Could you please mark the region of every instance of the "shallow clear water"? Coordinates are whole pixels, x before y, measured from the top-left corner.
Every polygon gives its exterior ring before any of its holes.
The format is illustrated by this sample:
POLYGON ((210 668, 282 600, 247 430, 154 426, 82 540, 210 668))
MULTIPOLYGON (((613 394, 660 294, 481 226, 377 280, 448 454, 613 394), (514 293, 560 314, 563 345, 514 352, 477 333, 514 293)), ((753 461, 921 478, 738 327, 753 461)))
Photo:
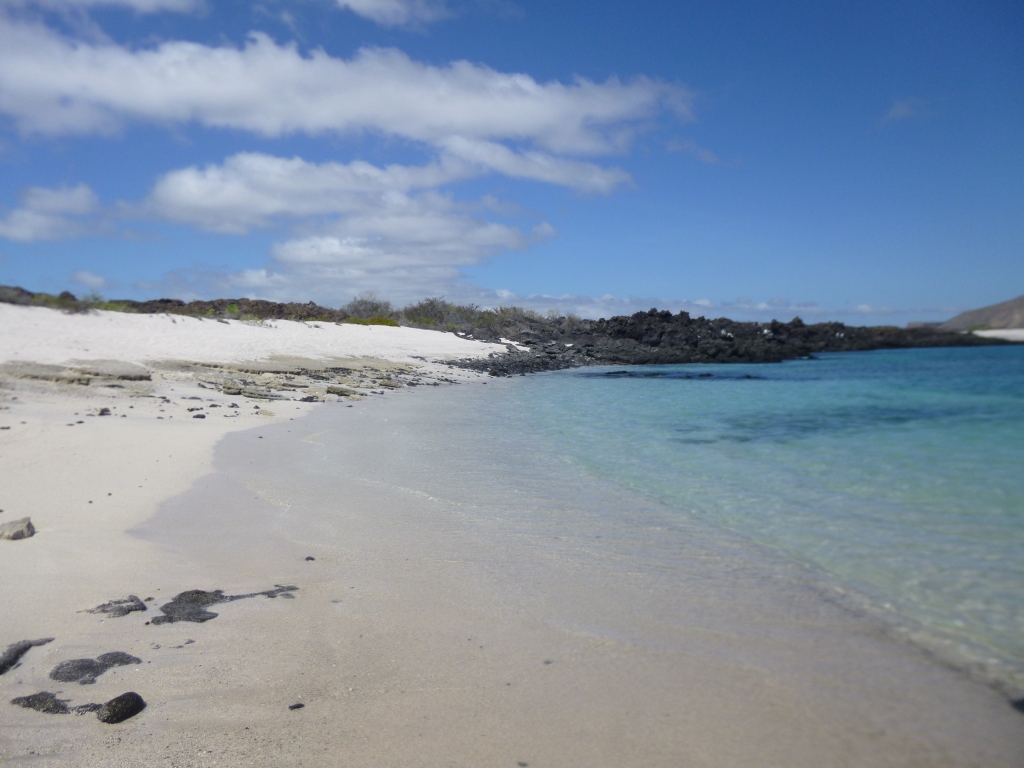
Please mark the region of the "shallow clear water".
POLYGON ((1024 346, 968 349, 903 350, 825 355, 820 359, 772 365, 662 366, 578 370, 534 377, 506 390, 509 418, 524 434, 543 441, 543 451, 653 500, 670 515, 695 516, 743 534, 819 570, 945 654, 1015 686, 1024 685, 1024 346))

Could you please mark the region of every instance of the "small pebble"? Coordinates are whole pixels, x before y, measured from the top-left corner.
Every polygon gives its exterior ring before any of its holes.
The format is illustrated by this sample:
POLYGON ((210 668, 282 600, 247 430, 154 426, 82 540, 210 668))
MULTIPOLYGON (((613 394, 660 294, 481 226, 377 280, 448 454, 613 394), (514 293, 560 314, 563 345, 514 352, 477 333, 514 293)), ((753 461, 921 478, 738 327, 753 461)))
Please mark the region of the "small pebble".
POLYGON ((288 706, 289 710, 295 710, 300 709, 304 707, 304 703, 296 703, 288 706))
POLYGON ((312 556, 308 556, 304 558, 307 561, 315 561, 315 558, 312 556))

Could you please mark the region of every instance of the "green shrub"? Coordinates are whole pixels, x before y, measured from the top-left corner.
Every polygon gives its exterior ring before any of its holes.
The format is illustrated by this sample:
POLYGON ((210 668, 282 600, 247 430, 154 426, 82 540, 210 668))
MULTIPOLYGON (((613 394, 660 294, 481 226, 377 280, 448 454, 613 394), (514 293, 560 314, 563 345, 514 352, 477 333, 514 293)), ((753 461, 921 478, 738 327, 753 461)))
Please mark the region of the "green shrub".
POLYGON ((340 309, 352 317, 362 319, 368 319, 379 318, 390 315, 394 310, 390 302, 378 299, 372 292, 364 292, 340 309))
POLYGON ((400 327, 399 323, 391 318, 383 317, 371 317, 366 319, 351 317, 343 321, 344 323, 368 326, 379 326, 400 327))

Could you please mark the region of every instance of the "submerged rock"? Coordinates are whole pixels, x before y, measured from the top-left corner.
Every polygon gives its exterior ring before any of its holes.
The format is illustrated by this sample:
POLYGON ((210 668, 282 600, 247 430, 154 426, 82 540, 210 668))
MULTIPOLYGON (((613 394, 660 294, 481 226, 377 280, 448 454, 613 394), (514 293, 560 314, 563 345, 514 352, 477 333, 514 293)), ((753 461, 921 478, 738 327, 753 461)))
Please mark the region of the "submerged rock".
POLYGON ((166 615, 153 618, 152 624, 157 625, 182 621, 187 621, 201 623, 215 618, 220 614, 207 610, 208 606, 259 596, 274 598, 280 596, 291 598, 290 592, 297 591, 299 587, 276 585, 274 589, 253 593, 234 595, 224 595, 222 590, 207 591, 201 590, 190 590, 176 595, 171 601, 159 609, 166 615))
POLYGON ((16 665, 24 654, 33 647, 44 645, 55 640, 52 637, 33 640, 25 640, 14 643, 8 646, 0 656, 0 675, 5 673, 16 665))
POLYGON ((126 692, 105 703, 96 710, 97 717, 102 723, 115 724, 131 718, 145 709, 146 704, 140 695, 134 692, 126 692))
POLYGON ((0 539, 11 540, 18 540, 31 537, 35 534, 35 529, 29 517, 25 517, 8 523, 0 524, 0 539))
POLYGON ((134 664, 141 664, 141 659, 122 652, 111 652, 100 655, 95 659, 77 659, 61 662, 49 674, 50 679, 61 682, 78 682, 83 685, 95 683, 97 677, 113 667, 134 664))
POLYGON ((146 611, 147 609, 143 601, 134 595, 130 595, 126 598, 120 599, 116 599, 85 611, 89 613, 103 613, 112 618, 116 618, 125 616, 134 611, 146 611))

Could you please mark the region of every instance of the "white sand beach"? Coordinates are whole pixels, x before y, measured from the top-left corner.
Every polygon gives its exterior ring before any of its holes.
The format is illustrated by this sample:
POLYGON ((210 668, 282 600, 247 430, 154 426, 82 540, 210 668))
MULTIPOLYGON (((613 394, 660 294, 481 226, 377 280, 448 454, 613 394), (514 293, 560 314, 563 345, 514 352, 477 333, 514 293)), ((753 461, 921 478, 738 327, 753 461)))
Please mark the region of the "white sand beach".
POLYGON ((1020 766, 1024 749, 1021 715, 1000 695, 801 584, 793 568, 696 526, 678 542, 672 573, 622 565, 627 528, 604 527, 601 545, 584 531, 526 522, 521 510, 540 503, 586 509, 588 482, 572 477, 521 485, 503 474, 500 446, 474 442, 459 403, 500 396, 503 383, 446 365, 447 361, 506 349, 425 330, 276 321, 259 325, 178 317, 101 313, 70 316, 50 309, 0 306, 0 523, 31 515, 35 536, 0 543, 0 594, 4 603, 0 649, 16 641, 53 637, 0 677, 0 763, 31 766, 644 766, 1020 766), (148 707, 127 721, 108 726, 91 715, 47 715, 6 702, 41 691, 53 692, 73 706, 136 690, 148 707), (152 624, 174 594, 196 589, 242 596, 280 585, 299 588, 275 599, 259 596, 211 606, 215 621, 152 624), (55 664, 114 651, 132 654, 142 662, 110 669, 88 685, 49 679, 55 664), (117 618, 83 611, 133 594, 148 608, 117 618))
POLYGON ((1020 342, 1024 342, 1024 328, 1011 328, 1007 329, 1002 329, 974 331, 976 335, 987 338, 1003 339, 1009 341, 1020 342))

